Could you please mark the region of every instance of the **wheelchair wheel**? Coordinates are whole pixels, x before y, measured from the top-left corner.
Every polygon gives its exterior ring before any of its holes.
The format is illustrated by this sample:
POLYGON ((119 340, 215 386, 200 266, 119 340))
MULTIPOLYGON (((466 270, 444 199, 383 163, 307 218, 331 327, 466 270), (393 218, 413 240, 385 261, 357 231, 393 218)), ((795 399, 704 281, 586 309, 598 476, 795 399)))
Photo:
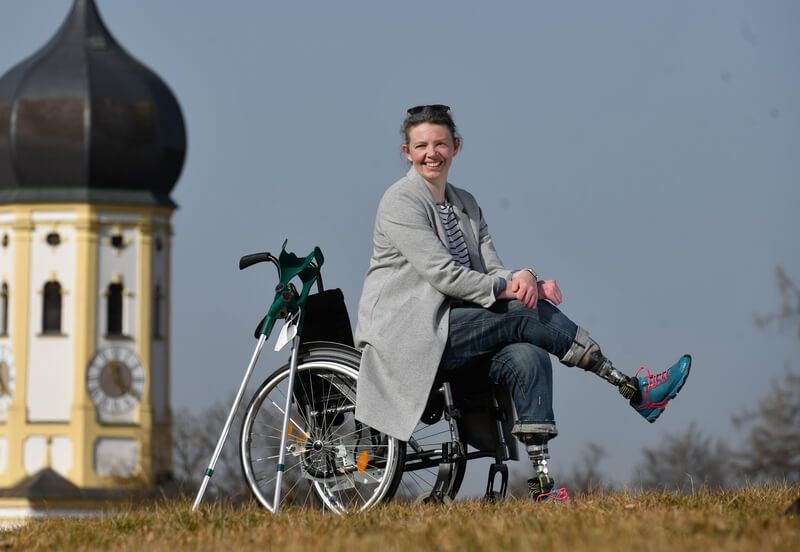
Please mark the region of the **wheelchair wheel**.
MULTIPOLYGON (((395 495, 395 500, 405 500, 418 502, 430 500, 432 491, 437 481, 440 467, 442 443, 450 441, 451 437, 449 426, 444 419, 430 425, 419 422, 406 445, 403 471, 400 476, 395 495)), ((453 463, 451 470, 444 482, 443 491, 444 501, 454 500, 462 484, 466 469, 466 460, 461 460, 453 463)), ((460 441, 460 446, 464 454, 468 451, 466 442, 460 441)))
MULTIPOLYGON (((354 420, 358 359, 357 352, 345 347, 308 351, 299 358, 287 439, 287 446, 282 488, 281 508, 290 505, 322 505, 339 514, 365 510, 392 496, 396 482, 395 475, 403 464, 405 450, 400 442, 354 420)), ((247 408, 241 431, 240 452, 244 475, 256 499, 270 511, 274 511, 274 495, 284 407, 288 389, 289 367, 284 366, 271 375, 260 387, 247 408)))

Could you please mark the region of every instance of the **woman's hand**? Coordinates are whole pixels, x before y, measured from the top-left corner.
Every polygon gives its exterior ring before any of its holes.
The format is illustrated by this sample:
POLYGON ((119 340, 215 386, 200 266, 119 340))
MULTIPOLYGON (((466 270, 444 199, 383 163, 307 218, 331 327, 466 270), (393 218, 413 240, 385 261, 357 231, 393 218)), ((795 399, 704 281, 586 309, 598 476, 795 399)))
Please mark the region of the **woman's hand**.
POLYGON ((535 309, 537 304, 540 299, 544 299, 555 305, 559 305, 562 301, 562 293, 558 285, 556 280, 542 280, 535 283, 532 275, 528 271, 524 270, 514 274, 511 280, 501 294, 497 296, 497 299, 513 300, 518 300, 530 308, 535 309))
POLYGON ((515 298, 531 309, 535 309, 539 298, 539 289, 536 281, 530 271, 526 270, 522 270, 513 274, 511 282, 509 283, 510 291, 515 294, 515 298))
POLYGON ((559 305, 562 301, 562 293, 556 281, 557 280, 542 280, 538 282, 538 294, 540 299, 544 299, 555 305, 559 305))

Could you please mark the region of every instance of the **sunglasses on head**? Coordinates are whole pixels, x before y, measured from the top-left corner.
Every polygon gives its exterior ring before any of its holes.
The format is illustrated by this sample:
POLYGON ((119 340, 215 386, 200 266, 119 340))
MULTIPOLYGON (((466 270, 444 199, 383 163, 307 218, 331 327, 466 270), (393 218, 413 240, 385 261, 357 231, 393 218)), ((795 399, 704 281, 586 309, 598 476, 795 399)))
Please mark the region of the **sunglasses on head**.
POLYGON ((431 111, 438 112, 447 112, 451 109, 449 106, 441 104, 435 104, 431 105, 420 105, 409 108, 406 112, 410 115, 414 115, 422 112, 427 109, 431 111))

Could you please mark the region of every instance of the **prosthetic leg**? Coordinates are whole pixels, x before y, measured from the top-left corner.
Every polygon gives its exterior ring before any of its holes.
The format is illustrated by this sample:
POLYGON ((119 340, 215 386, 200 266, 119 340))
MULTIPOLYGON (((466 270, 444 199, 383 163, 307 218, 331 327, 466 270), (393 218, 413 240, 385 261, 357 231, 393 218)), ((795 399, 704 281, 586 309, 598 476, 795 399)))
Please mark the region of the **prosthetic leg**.
POLYGON ((551 434, 543 433, 531 434, 520 435, 521 440, 525 443, 526 449, 533 466, 534 472, 534 476, 528 480, 528 485, 529 495, 532 500, 538 501, 552 492, 555 482, 553 478, 549 473, 548 463, 549 457, 549 453, 547 443, 552 436, 551 434))
POLYGON ((583 369, 594 373, 617 387, 621 395, 629 400, 636 398, 639 391, 639 386, 637 380, 624 374, 613 366, 610 360, 603 355, 598 344, 590 337, 588 331, 579 326, 572 346, 560 361, 567 366, 577 366, 583 369))
POLYGON ((691 355, 685 354, 668 369, 653 375, 648 368, 643 366, 638 370, 635 377, 630 377, 613 367, 612 362, 603 355, 598 344, 592 339, 584 328, 578 327, 573 344, 560 361, 567 366, 577 366, 587 371, 591 371, 616 386, 619 392, 639 414, 651 423, 655 422, 664 410, 668 402, 675 398, 684 385, 691 367, 691 355))

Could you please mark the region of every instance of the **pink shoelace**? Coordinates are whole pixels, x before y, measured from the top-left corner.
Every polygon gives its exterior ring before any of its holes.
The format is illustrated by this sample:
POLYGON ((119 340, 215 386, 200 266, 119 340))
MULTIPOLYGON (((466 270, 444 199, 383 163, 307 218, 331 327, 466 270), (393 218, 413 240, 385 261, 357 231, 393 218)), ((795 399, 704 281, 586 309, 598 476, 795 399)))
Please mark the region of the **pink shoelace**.
POLYGON ((536 501, 538 502, 546 500, 563 501, 569 501, 570 497, 568 491, 565 487, 560 487, 549 492, 540 494, 536 497, 536 501))
POLYGON ((636 373, 636 378, 638 379, 640 373, 644 370, 647 381, 647 385, 641 390, 642 396, 642 404, 636 407, 637 410, 641 410, 647 408, 664 408, 669 401, 669 397, 659 402, 651 402, 648 397, 648 392, 651 387, 654 387, 668 380, 668 369, 658 374, 652 374, 647 366, 641 366, 636 373))

